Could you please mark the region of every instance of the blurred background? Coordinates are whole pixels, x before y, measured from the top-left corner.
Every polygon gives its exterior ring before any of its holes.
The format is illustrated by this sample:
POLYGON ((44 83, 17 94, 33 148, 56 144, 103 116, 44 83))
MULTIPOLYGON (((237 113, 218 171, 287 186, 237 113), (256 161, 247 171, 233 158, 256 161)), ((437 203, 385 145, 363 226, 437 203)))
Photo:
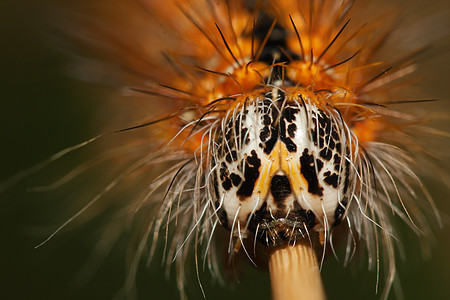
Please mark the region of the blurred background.
MULTIPOLYGON (((34 165, 60 150, 85 140, 107 129, 106 121, 98 118, 120 110, 127 105, 127 101, 112 104, 108 99, 119 90, 107 84, 97 84, 80 80, 74 74, 78 55, 77 48, 70 45, 70 39, 64 38, 60 12, 70 10, 77 1, 44 1, 2 0, 0 4, 0 32, 1 48, 0 76, 1 98, 0 123, 0 183, 19 171, 34 165)), ((68 227, 39 249, 34 248, 84 204, 79 204, 80 190, 90 189, 89 182, 97 180, 98 172, 70 183, 69 188, 57 189, 50 192, 30 192, 30 187, 51 182, 75 166, 92 157, 90 151, 81 151, 14 185, 0 196, 0 299, 123 299, 120 292, 126 279, 127 245, 130 234, 128 230, 105 255, 104 261, 97 261, 92 252, 101 233, 102 217, 90 219, 82 225, 68 227)), ((405 299, 450 299, 450 224, 449 220, 450 204, 444 185, 436 182, 435 178, 424 178, 444 218, 444 230, 436 230, 429 258, 423 259, 419 242, 407 228, 400 228, 407 259, 399 263, 399 274, 405 299)), ((322 273, 329 299, 377 299, 375 292, 376 274, 368 271, 364 259, 355 259, 349 267, 342 267, 342 263, 330 256, 326 261, 322 273)), ((210 280, 207 272, 200 275, 208 299, 270 299, 270 282, 266 269, 259 270, 248 264, 238 275, 238 281, 224 289, 210 280)), ((138 270, 136 295, 138 299, 179 299, 174 276, 167 280, 159 263, 161 254, 158 254, 148 269, 143 262, 138 270)), ((424 85, 434 98, 445 99, 437 104, 444 114, 450 113, 450 84, 450 52, 444 51, 423 63, 424 85)), ((442 20, 442 14, 449 16, 450 4, 447 0, 434 1, 431 7, 423 1, 396 1, 406 8, 417 6, 416 14, 434 12, 441 16, 435 20, 442 20)), ((191 299, 202 299, 200 289, 192 269, 187 291, 191 299)), ((448 42, 450 31, 448 23, 443 23, 441 29, 448 42)), ((393 292, 390 299, 402 299, 393 292)), ((447 170, 450 166, 447 160, 444 165, 447 170)), ((125 200, 127 195, 115 195, 125 200)))

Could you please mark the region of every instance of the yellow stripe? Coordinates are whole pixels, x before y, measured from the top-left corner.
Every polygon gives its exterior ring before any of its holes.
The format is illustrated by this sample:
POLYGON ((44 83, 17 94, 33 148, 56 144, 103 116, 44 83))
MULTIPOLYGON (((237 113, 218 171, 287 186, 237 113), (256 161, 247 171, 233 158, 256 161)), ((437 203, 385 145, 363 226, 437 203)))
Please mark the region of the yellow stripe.
POLYGON ((285 144, 280 141, 278 141, 269 156, 267 156, 267 160, 261 162, 262 166, 259 177, 255 185, 255 192, 260 194, 263 198, 270 192, 270 183, 273 176, 280 171, 288 176, 290 181, 293 194, 300 195, 302 189, 307 189, 308 185, 307 181, 300 172, 300 163, 287 149, 285 144))

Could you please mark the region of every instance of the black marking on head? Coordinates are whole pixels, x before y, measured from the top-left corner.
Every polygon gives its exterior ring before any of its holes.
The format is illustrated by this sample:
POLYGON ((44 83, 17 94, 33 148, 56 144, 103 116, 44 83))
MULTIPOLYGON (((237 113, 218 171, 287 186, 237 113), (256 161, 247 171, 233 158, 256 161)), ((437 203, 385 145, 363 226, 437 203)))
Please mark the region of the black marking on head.
POLYGON ((324 137, 325 136, 325 132, 321 126, 319 129, 319 135, 320 137, 324 137))
POLYGON ((278 128, 275 126, 271 126, 270 129, 270 139, 265 142, 264 153, 269 154, 271 153, 278 139, 278 128))
POLYGON ((254 186, 260 174, 259 169, 261 165, 261 161, 258 157, 255 150, 252 150, 251 155, 246 158, 245 161, 244 176, 244 180, 241 185, 238 191, 237 190, 237 194, 241 199, 248 197, 252 195, 254 188, 254 186))
POLYGON ((288 125, 288 129, 287 127, 289 137, 294 138, 296 133, 297 128, 296 124, 292 124, 288 125))
POLYGON ((296 120, 296 113, 300 112, 299 111, 299 109, 291 107, 287 106, 289 107, 284 108, 283 113, 282 111, 282 116, 287 122, 291 123, 296 120))
POLYGON ((340 165, 341 159, 340 155, 339 153, 335 153, 333 159, 334 157, 334 164, 336 165, 340 165))
POLYGON ((281 118, 280 121, 280 140, 285 144, 288 151, 291 152, 296 152, 297 150, 297 146, 290 138, 286 136, 286 123, 284 118, 281 118))
POLYGON ((334 186, 332 187, 336 188, 338 187, 338 183, 339 177, 336 173, 331 174, 331 173, 332 172, 328 171, 324 173, 324 181, 329 185, 334 186))
POLYGON ((290 182, 287 176, 283 175, 282 176, 278 175, 274 175, 271 181, 270 189, 275 202, 281 202, 285 200, 291 193, 291 187, 290 182))
POLYGON ((223 178, 228 176, 229 174, 228 168, 226 164, 223 162, 221 163, 220 172, 220 178, 223 179, 223 178))
POLYGON ((227 191, 229 191, 231 189, 232 185, 232 182, 231 181, 228 177, 226 178, 222 181, 222 187, 227 191))
POLYGON ((322 160, 318 159, 317 158, 315 162, 316 164, 318 173, 319 172, 322 170, 324 164, 322 160))
POLYGON ((335 143, 333 139, 329 138, 328 140, 327 138, 327 141, 329 149, 333 150, 335 147, 335 143))
POLYGON ((332 133, 332 137, 336 142, 339 141, 339 135, 337 131, 336 131, 334 127, 333 128, 332 133))
POLYGON ((240 135, 240 138, 241 146, 245 144, 246 146, 250 141, 250 139, 247 133, 248 133, 248 128, 242 128, 240 135))
POLYGON ((221 166, 219 171, 220 173, 220 179, 222 183, 222 187, 227 191, 228 191, 231 189, 232 185, 232 183, 229 177, 229 171, 227 165, 223 162, 222 161, 221 166))
POLYGON ((333 157, 334 161, 333 160, 334 166, 334 170, 338 172, 340 172, 343 167, 342 168, 340 164, 341 162, 341 158, 339 154, 337 153, 335 153, 333 157))
POLYGON ((323 148, 324 146, 324 138, 323 137, 319 137, 319 148, 323 148))
POLYGON ((230 178, 232 182, 232 184, 236 187, 240 184, 242 180, 240 176, 234 173, 233 172, 230 176, 230 178))
MULTIPOLYGON (((319 145, 318 144, 318 138, 317 131, 315 125, 313 125, 314 127, 314 129, 311 129, 310 132, 310 136, 315 146, 319 145)), ((315 124, 314 122, 311 123, 315 124)), ((323 141, 322 142, 323 144, 323 141)), ((323 148, 323 145, 322 146, 323 148)))
POLYGON ((259 137, 262 142, 266 142, 270 136, 270 133, 269 126, 264 126, 261 130, 259 136, 259 137))
POLYGON ((225 160, 229 163, 231 163, 233 161, 237 161, 237 152, 234 150, 232 150, 226 155, 225 160))
POLYGON ((321 128, 325 128, 324 129, 332 127, 331 126, 331 120, 328 116, 323 110, 319 109, 318 120, 319 123, 321 128))
POLYGON ((319 153, 319 155, 323 158, 328 161, 331 160, 332 156, 332 152, 329 148, 326 148, 322 149, 319 153))
POLYGON ((272 120, 269 114, 264 114, 262 117, 263 121, 263 125, 267 126, 271 124, 272 122, 272 120))
POLYGON ((323 188, 319 184, 317 175, 316 171, 315 162, 316 161, 313 155, 308 155, 309 149, 305 148, 303 153, 301 157, 300 156, 301 172, 308 183, 308 192, 315 195, 323 196, 323 188))

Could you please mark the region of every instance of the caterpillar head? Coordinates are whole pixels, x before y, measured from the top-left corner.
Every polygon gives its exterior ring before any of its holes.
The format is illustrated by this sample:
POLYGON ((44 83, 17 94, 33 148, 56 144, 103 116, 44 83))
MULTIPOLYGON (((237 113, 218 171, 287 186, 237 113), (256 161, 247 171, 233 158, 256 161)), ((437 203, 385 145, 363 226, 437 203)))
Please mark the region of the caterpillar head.
POLYGON ((337 111, 318 104, 317 95, 306 90, 295 88, 286 91, 275 87, 271 90, 248 96, 227 115, 216 135, 213 164, 213 189, 215 193, 215 203, 220 222, 237 237, 246 237, 251 232, 256 238, 269 246, 283 245, 307 234, 311 231, 325 231, 338 224, 345 214, 348 196, 351 186, 351 140, 348 129, 337 111))

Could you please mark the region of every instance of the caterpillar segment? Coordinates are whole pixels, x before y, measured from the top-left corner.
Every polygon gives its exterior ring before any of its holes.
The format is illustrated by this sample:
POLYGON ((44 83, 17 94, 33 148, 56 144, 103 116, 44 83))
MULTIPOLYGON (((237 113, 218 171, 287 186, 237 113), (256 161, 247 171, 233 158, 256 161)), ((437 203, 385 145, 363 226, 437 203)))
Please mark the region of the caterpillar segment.
POLYGON ((215 155, 212 163, 216 166, 213 184, 218 212, 222 225, 229 229, 237 230, 236 222, 240 222, 241 232, 232 232, 237 236, 248 237, 248 230, 269 245, 280 245, 288 241, 294 242, 299 237, 304 237, 309 230, 321 231, 329 229, 340 222, 348 202, 348 193, 351 189, 350 145, 351 139, 345 124, 336 111, 318 107, 319 103, 317 96, 301 88, 286 88, 286 93, 275 85, 271 91, 248 97, 242 105, 235 108, 236 112, 228 119, 224 120, 223 129, 219 131, 213 151, 215 155))

